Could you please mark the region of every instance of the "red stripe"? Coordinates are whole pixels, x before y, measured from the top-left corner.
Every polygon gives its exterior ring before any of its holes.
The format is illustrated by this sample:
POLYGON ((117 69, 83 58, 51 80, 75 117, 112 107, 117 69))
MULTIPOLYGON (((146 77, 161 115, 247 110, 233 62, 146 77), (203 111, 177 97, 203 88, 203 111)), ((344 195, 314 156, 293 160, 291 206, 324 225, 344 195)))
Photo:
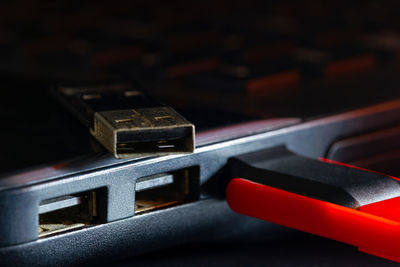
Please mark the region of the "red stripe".
MULTIPOLYGON (((359 247, 362 251, 399 262, 400 262, 400 250, 398 244, 400 237, 400 222, 385 218, 354 209, 349 208, 323 201, 318 200, 239 178, 236 178, 230 181, 226 190, 226 198, 228 203, 233 210, 239 213, 310 233, 346 243, 359 247)), ((400 201, 400 199, 396 199, 395 202, 400 201)))

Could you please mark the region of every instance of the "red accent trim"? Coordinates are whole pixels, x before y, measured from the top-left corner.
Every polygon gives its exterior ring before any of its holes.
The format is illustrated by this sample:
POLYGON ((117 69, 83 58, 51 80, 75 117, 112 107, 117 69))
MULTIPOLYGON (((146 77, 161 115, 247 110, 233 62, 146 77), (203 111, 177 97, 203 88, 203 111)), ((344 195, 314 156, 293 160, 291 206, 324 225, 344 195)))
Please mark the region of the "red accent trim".
POLYGON ((357 56, 354 57, 338 60, 327 64, 323 70, 326 77, 335 77, 339 75, 347 74, 353 72, 357 72, 364 71, 372 69, 377 62, 376 56, 369 54, 357 56))
POLYGON ((250 96, 260 96, 273 95, 277 93, 281 93, 284 91, 289 91, 293 89, 299 85, 301 79, 301 75, 299 71, 295 70, 289 70, 282 72, 273 74, 252 79, 249 80, 246 84, 246 93, 250 96))
POLYGON ((170 66, 167 70, 167 75, 169 78, 173 78, 185 76, 200 72, 213 70, 217 68, 218 68, 221 63, 221 60, 217 57, 208 57, 210 58, 205 58, 175 65, 170 66))
POLYGON ((367 213, 385 218, 396 221, 400 222, 400 197, 394 197, 396 198, 389 199, 366 205, 360 207, 360 210, 367 213))
POLYGON ((226 199, 231 208, 236 212, 310 233, 346 243, 359 247, 362 251, 399 262, 400 262, 400 248, 398 245, 400 238, 400 222, 396 220, 385 218, 374 214, 377 209, 382 211, 381 215, 386 215, 386 212, 400 202, 400 198, 380 202, 381 207, 370 205, 365 206, 364 211, 349 208, 278 189, 239 178, 236 178, 230 181, 226 190, 226 199), (386 208, 382 210, 383 205, 386 208))
POLYGON ((321 157, 319 160, 326 163, 335 164, 342 166, 348 167, 361 170, 370 172, 387 176, 388 177, 394 179, 398 181, 400 181, 400 178, 395 177, 393 176, 387 175, 387 174, 375 171, 363 168, 357 166, 344 163, 321 157))

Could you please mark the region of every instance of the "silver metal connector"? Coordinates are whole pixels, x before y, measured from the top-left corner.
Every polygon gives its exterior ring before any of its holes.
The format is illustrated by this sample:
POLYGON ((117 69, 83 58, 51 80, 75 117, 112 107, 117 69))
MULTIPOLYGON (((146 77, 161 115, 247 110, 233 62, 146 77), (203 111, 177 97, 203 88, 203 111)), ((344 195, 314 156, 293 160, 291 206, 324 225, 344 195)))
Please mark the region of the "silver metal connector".
POLYGON ((195 146, 194 135, 195 131, 194 126, 180 115, 172 108, 164 106, 158 107, 144 108, 121 110, 102 111, 94 113, 94 126, 91 132, 96 139, 102 143, 117 158, 123 158, 147 156, 156 156, 181 153, 190 153, 194 151, 195 146))

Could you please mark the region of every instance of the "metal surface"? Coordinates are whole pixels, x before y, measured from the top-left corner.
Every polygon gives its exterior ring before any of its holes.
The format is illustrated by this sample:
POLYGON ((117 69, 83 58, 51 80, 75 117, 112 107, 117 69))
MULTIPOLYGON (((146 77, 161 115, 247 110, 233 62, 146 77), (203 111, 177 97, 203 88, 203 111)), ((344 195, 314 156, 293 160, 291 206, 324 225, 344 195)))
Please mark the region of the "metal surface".
POLYGON ((66 197, 62 197, 54 199, 50 201, 44 201, 40 204, 39 209, 39 214, 40 214, 60 209, 77 205, 82 203, 84 199, 83 196, 64 196, 66 197))
POLYGON ((156 175, 144 178, 137 181, 135 187, 136 192, 137 192, 151 188, 153 188, 166 185, 173 183, 173 175, 171 174, 159 174, 157 175, 156 175))
POLYGON ((150 108, 144 108, 124 110, 108 110, 94 113, 94 127, 91 131, 92 135, 104 145, 117 158, 127 158, 145 156, 155 156, 184 153, 189 153, 194 151, 194 140, 195 130, 194 125, 189 122, 181 116, 174 110, 168 107, 154 107, 150 108))

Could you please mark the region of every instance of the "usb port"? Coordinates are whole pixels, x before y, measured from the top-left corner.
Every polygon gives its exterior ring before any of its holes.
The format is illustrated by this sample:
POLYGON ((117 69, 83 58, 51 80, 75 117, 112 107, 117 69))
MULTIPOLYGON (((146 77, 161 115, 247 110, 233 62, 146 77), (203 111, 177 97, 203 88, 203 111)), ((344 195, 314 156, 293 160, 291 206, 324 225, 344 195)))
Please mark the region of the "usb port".
POLYGON ((168 173, 163 173, 138 179, 135 188, 135 214, 140 214, 176 205, 193 201, 199 199, 199 172, 198 167, 192 167, 168 173))
POLYGON ((116 110, 96 112, 94 118, 94 128, 91 133, 108 149, 118 158, 126 158, 134 156, 151 156, 193 152, 194 148, 194 125, 190 123, 171 108, 167 107, 155 107, 153 108, 147 108, 124 110, 116 110))
POLYGON ((43 237, 68 231, 80 228, 98 223, 103 216, 98 216, 104 213, 104 209, 99 213, 99 204, 98 197, 103 197, 104 190, 98 190, 94 191, 90 191, 77 194, 64 196, 42 201, 39 207, 39 228, 38 226, 39 237, 43 237))

